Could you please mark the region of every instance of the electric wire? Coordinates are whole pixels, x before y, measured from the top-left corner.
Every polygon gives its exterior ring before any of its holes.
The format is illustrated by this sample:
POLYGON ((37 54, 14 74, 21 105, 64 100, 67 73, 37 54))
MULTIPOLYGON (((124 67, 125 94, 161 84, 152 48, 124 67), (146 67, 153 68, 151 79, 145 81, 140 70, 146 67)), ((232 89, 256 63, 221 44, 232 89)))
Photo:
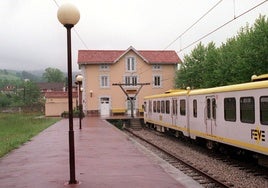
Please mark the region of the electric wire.
MULTIPOLYGON (((234 18, 228 21, 222 25, 212 31, 208 33, 191 43, 186 46, 175 53, 179 53, 183 51, 191 46, 207 37, 212 34, 219 30, 225 26, 229 24, 238 18, 244 15, 258 7, 267 2, 268 0, 266 0, 258 4, 244 12, 237 16, 236 17, 236 13, 235 0, 233 0, 234 14, 234 18)), ((191 29, 199 22, 208 14, 222 2, 224 0, 220 0, 211 8, 203 15, 189 27, 176 38, 166 46, 163 50, 165 50, 168 48, 184 35, 191 29)), ((74 27, 74 30, 79 39, 86 49, 90 49, 88 47, 76 29, 74 27)), ((147 69, 146 69, 141 72, 136 75, 139 76, 140 76, 146 72, 151 69, 151 67, 147 69)), ((57 7, 59 8, 59 5, 56 0, 53 0, 57 7)), ((167 79, 163 79, 162 81, 166 81, 174 78, 165 78, 167 79)), ((140 68, 141 70, 143 69, 141 68, 140 68)))
POLYGON ((225 26, 229 24, 238 18, 244 15, 258 7, 267 2, 268 0, 266 0, 262 2, 249 9, 237 16, 236 16, 232 19, 228 21, 222 25, 208 33, 198 39, 193 42, 189 44, 185 47, 181 49, 178 51, 176 52, 178 53, 185 50, 186 49, 198 42, 205 38, 214 33, 225 26))
MULTIPOLYGON (((180 38, 192 28, 199 22, 208 14, 222 2, 222 0, 219 1, 207 11, 196 21, 189 27, 176 38, 163 49, 163 51, 167 49, 168 48, 180 38)), ((148 71, 149 70, 151 69, 149 68, 148 68, 144 70, 139 74, 142 74, 148 71)))
POLYGON ((219 1, 211 8, 203 15, 195 22, 183 32, 181 33, 183 34, 181 34, 170 43, 162 50, 166 50, 168 48, 180 38, 192 28, 200 21, 215 8, 223 1, 221 0, 219 1))
MULTIPOLYGON (((73 29, 77 36, 80 41, 87 50, 90 49, 88 47, 78 32, 74 27, 73 29)), ((53 0, 57 7, 59 8, 59 5, 56 0, 53 0)))

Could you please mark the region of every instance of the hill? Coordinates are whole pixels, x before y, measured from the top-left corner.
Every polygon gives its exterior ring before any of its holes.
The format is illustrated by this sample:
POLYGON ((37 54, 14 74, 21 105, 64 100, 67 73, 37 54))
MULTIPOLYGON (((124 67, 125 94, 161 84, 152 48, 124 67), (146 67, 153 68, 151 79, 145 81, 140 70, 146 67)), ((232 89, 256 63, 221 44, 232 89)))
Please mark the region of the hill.
MULTIPOLYGON (((18 71, 14 70, 0 69, 0 80, 6 80, 11 81, 20 80, 29 79, 34 82, 46 82, 43 77, 44 70, 26 71, 18 71)), ((75 80, 75 76, 81 72, 73 72, 73 81, 75 80)), ((67 73, 65 73, 64 74, 67 78, 67 73)))
POLYGON ((36 75, 26 71, 18 71, 12 70, 0 69, 0 80, 20 80, 29 79, 35 82, 38 82, 43 81, 42 74, 38 75, 36 75))
POLYGON ((10 71, 5 69, 3 70, 0 69, 0 80, 18 80, 21 78, 17 76, 15 71, 10 71))

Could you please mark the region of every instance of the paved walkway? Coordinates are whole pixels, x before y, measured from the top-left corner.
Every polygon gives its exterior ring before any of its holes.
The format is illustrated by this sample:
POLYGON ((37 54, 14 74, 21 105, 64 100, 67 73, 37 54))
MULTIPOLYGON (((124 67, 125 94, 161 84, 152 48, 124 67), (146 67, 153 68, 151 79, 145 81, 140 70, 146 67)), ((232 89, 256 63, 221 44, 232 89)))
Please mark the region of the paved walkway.
POLYGON ((69 168, 68 127, 68 119, 64 119, 53 125, 35 137, 29 142, 0 159, 0 188, 18 187, 37 188, 80 187, 78 188, 151 188, 196 187, 197 185, 180 172, 176 172, 165 167, 169 166, 163 162, 159 162, 158 159, 152 159, 148 153, 128 138, 120 131, 116 128, 112 126, 104 120, 97 117, 87 117, 83 119, 83 128, 79 131, 78 120, 74 120, 76 159, 76 179, 81 183, 74 185, 65 185, 69 180, 69 168))

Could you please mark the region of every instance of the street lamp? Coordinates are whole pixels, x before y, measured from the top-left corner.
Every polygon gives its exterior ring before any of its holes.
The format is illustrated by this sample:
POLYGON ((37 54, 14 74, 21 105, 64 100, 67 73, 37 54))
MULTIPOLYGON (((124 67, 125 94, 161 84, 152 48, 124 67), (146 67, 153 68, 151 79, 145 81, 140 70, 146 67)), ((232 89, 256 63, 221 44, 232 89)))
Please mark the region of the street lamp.
POLYGON ((59 22, 64 25, 64 26, 67 30, 67 54, 68 82, 68 95, 69 115, 69 155, 70 173, 70 177, 69 184, 77 184, 78 182, 75 177, 75 150, 74 141, 73 120, 73 114, 72 83, 72 65, 71 44, 71 28, 76 24, 77 24, 80 18, 80 14, 79 11, 74 5, 70 4, 65 4, 61 6, 60 6, 58 10, 57 15, 59 22))
POLYGON ((79 128, 82 129, 81 121, 82 119, 82 97, 81 93, 82 94, 81 90, 81 86, 83 78, 83 76, 79 74, 79 75, 76 76, 76 84, 78 84, 78 92, 79 108, 79 128))

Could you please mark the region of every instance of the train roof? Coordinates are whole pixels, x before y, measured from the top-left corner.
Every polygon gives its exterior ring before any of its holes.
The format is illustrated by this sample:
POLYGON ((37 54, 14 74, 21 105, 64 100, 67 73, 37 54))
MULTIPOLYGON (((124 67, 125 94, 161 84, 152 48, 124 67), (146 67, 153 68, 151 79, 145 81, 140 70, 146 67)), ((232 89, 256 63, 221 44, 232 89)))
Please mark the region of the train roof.
POLYGON ((159 98, 163 98, 173 96, 187 95, 188 91, 185 89, 171 89, 173 90, 169 90, 164 93, 153 95, 147 96, 143 98, 145 99, 150 99, 159 98))
POLYGON ((254 82, 259 81, 268 80, 268 74, 264 74, 257 76, 258 75, 253 75, 251 78, 252 81, 254 82))
POLYGON ((148 99, 161 98, 184 95, 190 95, 188 96, 194 95, 209 94, 226 92, 241 91, 257 89, 268 88, 268 74, 263 74, 258 76, 254 75, 251 78, 252 82, 237 84, 225 86, 216 87, 210 88, 198 89, 190 90, 189 86, 187 89, 171 89, 166 91, 165 93, 148 96, 144 97, 144 99, 148 99))
POLYGON ((253 82, 238 84, 226 86, 216 87, 212 88, 202 89, 191 90, 189 93, 189 95, 193 95, 206 94, 212 93, 229 92, 236 91, 251 90, 255 89, 268 88, 268 80, 266 81, 253 82))

